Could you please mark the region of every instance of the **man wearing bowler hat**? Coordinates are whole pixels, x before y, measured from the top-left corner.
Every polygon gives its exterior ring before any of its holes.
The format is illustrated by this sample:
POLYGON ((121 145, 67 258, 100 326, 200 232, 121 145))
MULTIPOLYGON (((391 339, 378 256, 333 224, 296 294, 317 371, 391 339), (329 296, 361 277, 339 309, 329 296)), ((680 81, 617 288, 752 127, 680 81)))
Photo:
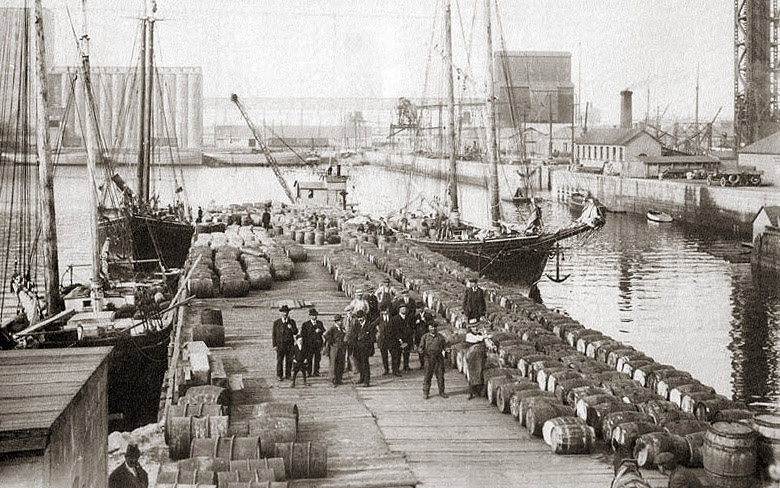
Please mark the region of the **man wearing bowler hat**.
POLYGON ((290 308, 286 305, 282 305, 279 310, 282 316, 273 323, 272 336, 272 344, 277 356, 277 376, 280 381, 284 379, 290 379, 292 366, 292 356, 291 354, 294 342, 294 338, 298 333, 298 329, 294 320, 289 317, 290 308))
POLYGON ((145 470, 141 466, 139 462, 141 454, 140 450, 136 444, 128 444, 125 454, 125 462, 114 470, 109 476, 108 483, 108 488, 148 488, 148 476, 145 470))
POLYGON ((318 311, 313 308, 309 310, 309 320, 301 324, 301 333, 303 340, 303 344, 308 361, 307 366, 307 376, 319 376, 321 357, 321 350, 323 343, 323 335, 325 332, 325 328, 322 322, 318 318, 318 311))
POLYGON ((323 336, 330 362, 329 371, 329 378, 333 387, 342 383, 342 377, 345 365, 346 345, 346 338, 347 332, 343 324, 343 320, 341 315, 337 314, 333 316, 334 324, 323 336))
POLYGON ((353 353, 355 358, 357 369, 359 373, 358 385, 370 386, 370 372, 369 359, 375 352, 374 345, 376 338, 376 325, 368 321, 365 312, 360 310, 354 314, 357 322, 350 332, 351 334, 348 341, 352 346, 353 353))

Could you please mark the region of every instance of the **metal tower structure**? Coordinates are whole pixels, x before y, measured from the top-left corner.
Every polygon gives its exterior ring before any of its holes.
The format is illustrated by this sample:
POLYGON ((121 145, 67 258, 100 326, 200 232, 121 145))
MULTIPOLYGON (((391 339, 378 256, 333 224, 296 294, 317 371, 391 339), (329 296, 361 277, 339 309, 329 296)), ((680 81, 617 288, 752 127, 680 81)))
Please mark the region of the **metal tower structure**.
POLYGON ((778 5, 780 0, 735 0, 734 35, 735 66, 734 87, 734 102, 736 146, 738 148, 765 137, 780 129, 780 111, 778 87, 780 63, 778 53, 778 26, 780 22, 778 5))

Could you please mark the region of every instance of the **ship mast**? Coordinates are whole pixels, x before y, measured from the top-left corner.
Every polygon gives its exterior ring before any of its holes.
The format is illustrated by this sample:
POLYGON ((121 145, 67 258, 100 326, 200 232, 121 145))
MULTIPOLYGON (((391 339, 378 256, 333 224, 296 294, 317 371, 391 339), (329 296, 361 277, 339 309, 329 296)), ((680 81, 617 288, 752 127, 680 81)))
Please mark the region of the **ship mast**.
POLYGON ((82 0, 82 34, 80 38, 81 70, 80 83, 85 101, 85 141, 87 153, 88 190, 90 221, 89 219, 91 267, 90 292, 93 311, 97 312, 101 310, 102 304, 101 251, 98 241, 99 237, 98 229, 99 219, 98 211, 97 176, 97 164, 99 157, 99 148, 97 124, 97 115, 95 111, 95 102, 91 84, 89 37, 87 33, 87 17, 86 0, 82 0))
POLYGON ((448 193, 449 194, 450 220, 457 226, 459 223, 459 210, 457 180, 457 141, 455 131, 455 106, 453 72, 452 34, 451 19, 451 0, 446 0, 445 5, 445 40, 444 45, 445 53, 445 60, 447 73, 445 77, 448 102, 448 114, 447 135, 450 144, 448 193))
POLYGON ((51 150, 48 129, 49 120, 48 107, 48 93, 46 81, 45 45, 44 34, 42 0, 35 0, 33 13, 36 36, 36 59, 35 70, 37 94, 37 144, 39 180, 42 191, 42 231, 47 314, 52 316, 60 312, 62 308, 59 289, 59 279, 58 256, 54 194, 54 177, 50 158, 51 150))
POLYGON ((496 118, 494 73, 492 39, 491 18, 491 4, 492 0, 484 0, 485 12, 486 36, 486 46, 488 69, 486 110, 488 115, 487 152, 489 167, 488 185, 490 202, 490 210, 491 226, 494 228, 500 228, 500 205, 498 185, 498 150, 496 132, 496 118))
POLYGON ((147 12, 142 21, 142 39, 140 53, 140 96, 139 135, 139 149, 137 171, 137 185, 139 202, 143 204, 149 202, 150 193, 150 175, 153 99, 153 82, 154 78, 153 65, 154 25, 155 21, 154 17, 157 7, 155 0, 149 0, 146 5, 147 12))

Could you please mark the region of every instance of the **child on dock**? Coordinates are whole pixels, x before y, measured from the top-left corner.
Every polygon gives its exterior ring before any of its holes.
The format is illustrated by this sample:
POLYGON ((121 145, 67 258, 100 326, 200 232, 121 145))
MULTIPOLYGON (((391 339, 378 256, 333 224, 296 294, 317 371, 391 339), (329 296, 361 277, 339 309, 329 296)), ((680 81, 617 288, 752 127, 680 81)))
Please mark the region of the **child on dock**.
POLYGON ((295 387, 298 372, 302 373, 304 387, 307 386, 307 376, 308 362, 309 358, 306 350, 303 344, 303 338, 301 334, 296 334, 292 350, 292 367, 293 371, 292 378, 292 382, 291 386, 295 387))

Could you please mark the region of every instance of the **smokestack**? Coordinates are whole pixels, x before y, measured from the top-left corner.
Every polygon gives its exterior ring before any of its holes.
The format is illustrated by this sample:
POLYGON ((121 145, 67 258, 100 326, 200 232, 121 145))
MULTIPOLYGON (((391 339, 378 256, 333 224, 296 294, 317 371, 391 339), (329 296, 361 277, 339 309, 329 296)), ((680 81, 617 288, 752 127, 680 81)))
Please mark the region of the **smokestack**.
POLYGON ((621 109, 620 128, 627 129, 632 128, 632 122, 633 118, 632 109, 632 91, 628 90, 620 91, 621 99, 621 109))

